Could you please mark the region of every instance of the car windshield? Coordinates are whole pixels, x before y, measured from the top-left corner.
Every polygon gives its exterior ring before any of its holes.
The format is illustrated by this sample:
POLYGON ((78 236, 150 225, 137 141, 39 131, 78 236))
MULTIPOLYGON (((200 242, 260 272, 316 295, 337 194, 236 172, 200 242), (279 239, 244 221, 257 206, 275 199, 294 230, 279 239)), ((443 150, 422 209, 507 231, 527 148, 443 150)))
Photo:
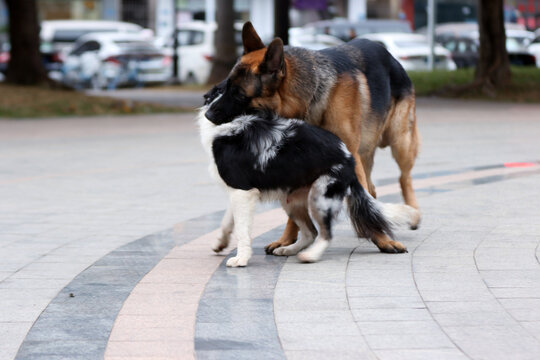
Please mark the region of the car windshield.
POLYGON ((146 41, 132 40, 117 40, 113 42, 123 51, 136 52, 141 52, 139 53, 148 52, 159 52, 158 48, 151 43, 146 41))
POLYGON ((71 43, 76 41, 80 37, 89 33, 100 32, 113 32, 117 30, 114 28, 104 28, 100 29, 74 29, 56 30, 53 37, 52 42, 55 43, 62 42, 66 42, 71 43))
POLYGON ((396 41, 395 42, 396 46, 402 48, 407 48, 422 47, 427 45, 427 42, 422 40, 404 40, 398 41, 400 40, 396 41))

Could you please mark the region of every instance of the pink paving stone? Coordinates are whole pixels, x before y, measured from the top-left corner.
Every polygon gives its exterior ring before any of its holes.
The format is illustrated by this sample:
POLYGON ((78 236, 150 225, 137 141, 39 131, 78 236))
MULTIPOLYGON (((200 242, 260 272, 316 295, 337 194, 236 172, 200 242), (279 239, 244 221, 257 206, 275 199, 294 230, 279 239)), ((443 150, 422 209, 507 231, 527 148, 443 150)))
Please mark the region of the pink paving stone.
POLYGON ((186 316, 169 314, 165 315, 135 315, 127 314, 125 315, 119 315, 116 320, 115 325, 115 330, 120 332, 126 329, 135 328, 167 328, 176 329, 178 328, 187 329, 183 324, 193 320, 193 315, 186 316), (182 324, 179 326, 175 324, 182 324))
MULTIPOLYGON (((191 332, 186 329, 181 327, 173 328, 147 327, 139 326, 141 327, 128 327, 130 326, 121 329, 123 330, 112 333, 109 341, 180 341, 190 341, 191 332)), ((147 322, 150 323, 151 319, 147 322)))
POLYGON ((144 358, 155 357, 168 357, 172 359, 177 359, 181 360, 194 359, 194 346, 193 341, 109 341, 107 348, 106 358, 117 356, 127 356, 144 358))

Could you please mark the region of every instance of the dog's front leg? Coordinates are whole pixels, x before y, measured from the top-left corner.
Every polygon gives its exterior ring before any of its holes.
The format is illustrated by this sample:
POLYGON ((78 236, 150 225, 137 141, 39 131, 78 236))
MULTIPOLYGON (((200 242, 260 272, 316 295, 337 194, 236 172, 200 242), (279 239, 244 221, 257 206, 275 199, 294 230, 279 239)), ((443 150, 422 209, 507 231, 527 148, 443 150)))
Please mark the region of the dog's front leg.
POLYGON ((233 206, 229 206, 226 211, 221 223, 220 234, 212 246, 212 250, 218 253, 227 247, 229 243, 231 234, 234 228, 234 223, 232 207, 233 206))
POLYGON ((234 224, 233 235, 237 240, 237 255, 229 259, 226 264, 229 267, 233 267, 246 266, 252 254, 251 243, 251 230, 254 214, 255 207, 259 199, 260 195, 259 191, 256 188, 248 191, 238 190, 230 190, 230 205, 232 212, 234 224))

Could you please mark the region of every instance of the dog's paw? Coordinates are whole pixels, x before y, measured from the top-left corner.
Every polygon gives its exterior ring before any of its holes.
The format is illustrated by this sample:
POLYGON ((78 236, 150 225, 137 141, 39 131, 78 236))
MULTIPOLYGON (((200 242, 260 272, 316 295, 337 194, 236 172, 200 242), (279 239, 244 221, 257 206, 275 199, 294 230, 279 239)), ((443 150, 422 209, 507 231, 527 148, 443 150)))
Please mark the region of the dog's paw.
POLYGON ((305 250, 301 251, 297 256, 300 261, 306 263, 311 263, 319 261, 329 245, 329 241, 322 239, 317 239, 312 245, 305 250))
POLYGON ((249 259, 250 258, 244 257, 236 256, 231 258, 226 262, 226 266, 229 267, 243 267, 247 266, 249 259))
POLYGON ((290 256, 295 255, 298 253, 298 249, 297 249, 293 247, 287 246, 285 247, 280 247, 273 250, 273 254, 279 256, 290 256))
POLYGON ((299 252, 297 256, 298 260, 304 263, 313 263, 319 261, 321 256, 317 254, 316 254, 312 251, 310 251, 306 250, 306 251, 299 252))
POLYGON ((419 210, 416 210, 416 212, 413 216, 411 220, 409 225, 411 230, 417 230, 419 227, 421 220, 421 214, 419 210))
POLYGON ((274 251, 282 246, 281 242, 280 241, 276 241, 267 245, 264 249, 266 253, 267 254, 269 255, 274 254, 274 251))
POLYGON ((230 235, 229 233, 222 232, 222 234, 216 239, 212 245, 212 250, 217 253, 221 252, 224 249, 229 245, 230 235))
POLYGON ((211 247, 214 252, 218 253, 220 252, 228 246, 228 241, 226 242, 220 239, 216 239, 211 247))
POLYGON ((401 243, 397 241, 395 241, 391 240, 383 244, 383 246, 379 247, 379 250, 384 253, 407 253, 408 251, 406 247, 401 243))

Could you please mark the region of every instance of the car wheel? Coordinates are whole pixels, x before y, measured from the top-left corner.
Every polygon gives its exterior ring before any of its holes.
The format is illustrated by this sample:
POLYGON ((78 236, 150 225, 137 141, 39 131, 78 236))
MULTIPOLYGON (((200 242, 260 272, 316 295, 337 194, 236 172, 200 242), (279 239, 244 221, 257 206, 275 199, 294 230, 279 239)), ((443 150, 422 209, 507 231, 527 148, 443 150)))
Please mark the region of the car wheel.
POLYGON ((186 78, 185 83, 186 84, 190 84, 190 85, 198 83, 196 78, 194 74, 190 72, 186 78))

